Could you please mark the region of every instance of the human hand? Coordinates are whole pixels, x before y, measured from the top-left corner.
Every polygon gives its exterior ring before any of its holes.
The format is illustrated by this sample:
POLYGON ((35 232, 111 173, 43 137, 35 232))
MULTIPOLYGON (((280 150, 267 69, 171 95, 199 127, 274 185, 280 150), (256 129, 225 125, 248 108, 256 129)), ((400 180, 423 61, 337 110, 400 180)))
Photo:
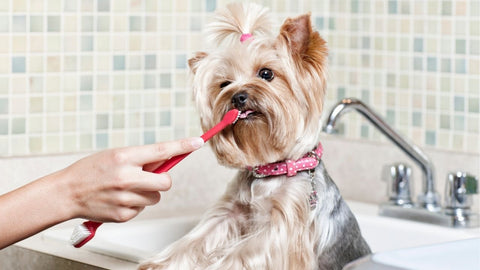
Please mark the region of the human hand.
POLYGON ((155 174, 151 172, 171 157, 196 150, 202 146, 204 141, 200 138, 190 138, 186 139, 141 146, 120 148, 103 151, 81 159, 58 173, 66 185, 65 193, 70 208, 71 218, 79 217, 101 222, 124 222, 134 217, 147 206, 158 203, 161 196, 159 191, 167 191, 171 186, 171 180, 168 173, 155 174))

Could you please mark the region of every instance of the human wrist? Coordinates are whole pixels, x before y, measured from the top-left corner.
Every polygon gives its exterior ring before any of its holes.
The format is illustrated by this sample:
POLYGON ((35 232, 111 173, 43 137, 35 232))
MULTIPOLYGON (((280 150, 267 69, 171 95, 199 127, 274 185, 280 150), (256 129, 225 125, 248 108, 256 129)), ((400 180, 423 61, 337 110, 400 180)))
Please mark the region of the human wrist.
POLYGON ((39 180, 45 182, 43 184, 48 191, 52 195, 48 197, 52 210, 56 212, 57 223, 69 220, 78 216, 78 212, 77 208, 73 199, 73 194, 72 187, 69 183, 72 176, 68 172, 66 169, 64 169, 49 175, 39 180))

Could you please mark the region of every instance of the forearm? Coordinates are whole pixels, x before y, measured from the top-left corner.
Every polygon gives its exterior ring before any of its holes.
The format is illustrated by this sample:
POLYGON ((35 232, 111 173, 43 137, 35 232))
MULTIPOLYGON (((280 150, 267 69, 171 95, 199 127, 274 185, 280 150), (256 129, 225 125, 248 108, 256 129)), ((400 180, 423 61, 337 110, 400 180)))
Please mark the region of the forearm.
POLYGON ((68 212, 69 203, 67 199, 66 186, 62 184, 61 173, 58 172, 39 179, 29 184, 1 196, 0 197, 0 249, 21 240, 33 235, 47 228, 71 218, 69 211, 68 212))

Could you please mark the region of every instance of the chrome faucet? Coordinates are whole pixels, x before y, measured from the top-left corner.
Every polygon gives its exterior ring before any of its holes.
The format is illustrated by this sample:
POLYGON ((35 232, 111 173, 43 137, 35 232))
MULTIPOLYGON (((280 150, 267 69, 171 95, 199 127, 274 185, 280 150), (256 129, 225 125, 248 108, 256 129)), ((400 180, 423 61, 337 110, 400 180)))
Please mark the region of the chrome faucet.
MULTIPOLYGON (((451 205, 460 205, 452 203, 443 212, 440 202, 440 196, 435 189, 434 170, 431 162, 421 149, 412 143, 408 142, 403 138, 394 130, 376 113, 361 101, 353 98, 348 98, 342 100, 334 106, 327 119, 323 130, 328 133, 336 133, 335 127, 338 120, 344 113, 352 111, 358 112, 368 120, 416 163, 421 168, 423 176, 423 188, 422 193, 418 197, 415 206, 410 199, 410 179, 411 169, 402 164, 396 164, 390 168, 391 178, 389 184, 389 202, 381 205, 380 210, 380 215, 409 219, 454 227, 465 227, 478 226, 478 220, 469 214, 469 205, 465 204, 461 204, 461 211, 453 211, 451 205), (463 215, 459 218, 459 212, 463 215)), ((478 180, 469 176, 468 181, 470 188, 475 183, 475 191, 472 187, 466 195, 475 194, 477 191, 476 184, 478 180)), ((446 202, 452 202, 451 196, 460 196, 457 194, 453 194, 452 188, 448 188, 450 193, 445 195, 447 196, 446 202)))
POLYGON ((435 190, 433 166, 428 157, 422 152, 420 148, 413 144, 408 142, 403 138, 384 121, 381 117, 359 100, 351 98, 341 100, 334 108, 327 119, 324 131, 328 133, 332 133, 335 132, 335 126, 338 119, 345 113, 354 110, 361 114, 394 143, 405 153, 415 161, 418 166, 422 169, 423 175, 423 194, 419 195, 418 200, 418 204, 422 207, 427 209, 430 211, 440 211, 440 196, 435 190))

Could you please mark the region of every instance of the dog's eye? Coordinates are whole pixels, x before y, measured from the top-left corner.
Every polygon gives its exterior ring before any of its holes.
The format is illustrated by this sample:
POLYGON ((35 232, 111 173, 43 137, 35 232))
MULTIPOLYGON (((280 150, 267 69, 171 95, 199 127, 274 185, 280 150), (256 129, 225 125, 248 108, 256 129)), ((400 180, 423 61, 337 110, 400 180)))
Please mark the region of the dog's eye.
POLYGON ((222 89, 226 87, 230 84, 232 83, 229 81, 225 81, 220 84, 220 88, 222 89))
POLYGON ((272 81, 274 77, 274 75, 273 71, 267 68, 262 68, 258 73, 258 75, 257 76, 267 81, 272 81))

